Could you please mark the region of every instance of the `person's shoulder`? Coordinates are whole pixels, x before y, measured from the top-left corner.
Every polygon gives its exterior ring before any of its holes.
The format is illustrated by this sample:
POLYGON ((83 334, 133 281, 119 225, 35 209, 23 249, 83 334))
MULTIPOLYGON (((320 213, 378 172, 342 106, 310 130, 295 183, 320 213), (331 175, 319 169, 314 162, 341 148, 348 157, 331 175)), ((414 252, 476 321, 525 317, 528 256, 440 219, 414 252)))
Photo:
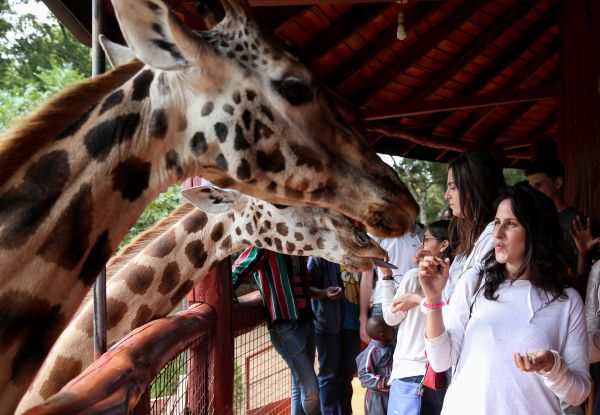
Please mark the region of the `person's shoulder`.
POLYGON ((559 211, 559 215, 562 219, 563 218, 575 219, 576 217, 581 215, 579 211, 573 207, 568 206, 560 212, 559 211))

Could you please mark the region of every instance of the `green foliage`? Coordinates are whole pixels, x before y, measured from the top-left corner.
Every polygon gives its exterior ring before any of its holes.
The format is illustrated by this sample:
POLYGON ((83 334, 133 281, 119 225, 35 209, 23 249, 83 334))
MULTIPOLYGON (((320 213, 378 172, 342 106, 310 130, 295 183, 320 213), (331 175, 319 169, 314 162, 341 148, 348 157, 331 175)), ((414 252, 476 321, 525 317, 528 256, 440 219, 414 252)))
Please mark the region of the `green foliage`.
POLYGON ((153 202, 149 204, 125 237, 118 248, 120 248, 128 244, 133 237, 149 228, 161 219, 167 216, 178 206, 183 202, 183 198, 181 194, 183 186, 181 185, 174 185, 165 192, 160 194, 153 202))

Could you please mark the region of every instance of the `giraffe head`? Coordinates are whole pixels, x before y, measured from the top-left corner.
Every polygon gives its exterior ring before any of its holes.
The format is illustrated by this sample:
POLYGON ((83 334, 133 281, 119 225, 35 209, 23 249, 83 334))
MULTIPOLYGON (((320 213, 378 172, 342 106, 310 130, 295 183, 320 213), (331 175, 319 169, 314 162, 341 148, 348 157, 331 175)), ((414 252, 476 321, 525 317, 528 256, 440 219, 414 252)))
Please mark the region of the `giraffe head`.
POLYGON ((365 271, 373 268, 374 262, 380 264, 387 254, 381 247, 364 232, 356 229, 346 217, 328 209, 313 207, 294 207, 275 205, 251 197, 234 190, 227 190, 212 186, 187 189, 183 192, 184 197, 194 205, 207 213, 217 214, 224 218, 226 212, 229 218, 234 221, 230 229, 231 238, 224 237, 229 241, 224 245, 230 247, 232 241, 239 241, 242 245, 231 248, 234 252, 243 246, 252 245, 291 255, 319 256, 329 261, 345 265, 347 269, 354 271, 365 271))
POLYGON ((320 88, 313 74, 298 56, 286 49, 281 42, 261 32, 247 12, 245 5, 229 0, 223 0, 224 16, 211 30, 193 32, 160 0, 113 0, 117 17, 126 40, 136 57, 150 67, 159 88, 150 92, 153 107, 149 130, 161 133, 161 139, 174 144, 167 148, 166 174, 176 170, 181 177, 201 170, 203 176, 219 186, 233 188, 274 203, 289 205, 315 205, 331 208, 364 224, 371 233, 385 236, 401 234, 407 230, 418 212, 417 204, 392 169, 380 160, 363 139, 339 114, 320 88), (181 166, 199 167, 191 172, 181 166))

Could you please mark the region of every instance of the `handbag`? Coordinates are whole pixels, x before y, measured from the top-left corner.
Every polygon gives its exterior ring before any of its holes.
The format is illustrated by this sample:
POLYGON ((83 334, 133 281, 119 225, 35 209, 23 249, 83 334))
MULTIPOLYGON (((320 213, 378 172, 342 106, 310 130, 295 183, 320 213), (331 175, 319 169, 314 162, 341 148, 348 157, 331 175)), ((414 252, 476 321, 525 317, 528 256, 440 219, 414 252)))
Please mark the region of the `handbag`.
POLYGON ((399 379, 395 379, 392 383, 389 394, 388 409, 387 413, 392 414, 397 413, 405 415, 420 415, 421 411, 421 403, 422 395, 420 383, 409 382, 403 381, 399 379))
POLYGON ((435 372, 431 367, 428 361, 426 361, 426 367, 425 373, 422 384, 424 386, 434 390, 446 389, 448 385, 448 381, 446 372, 435 372))

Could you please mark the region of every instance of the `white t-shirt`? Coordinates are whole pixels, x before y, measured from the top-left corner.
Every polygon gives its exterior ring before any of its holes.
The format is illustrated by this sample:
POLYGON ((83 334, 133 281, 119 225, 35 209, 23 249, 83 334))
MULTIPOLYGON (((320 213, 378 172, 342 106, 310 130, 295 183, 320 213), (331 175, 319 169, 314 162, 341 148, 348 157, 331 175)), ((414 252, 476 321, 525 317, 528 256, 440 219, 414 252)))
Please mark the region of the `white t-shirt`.
POLYGON ((426 352, 433 369, 439 372, 456 365, 452 381, 446 394, 442 414, 561 414, 559 399, 575 406, 581 404, 589 394, 591 385, 588 365, 587 336, 583 303, 578 293, 572 287, 565 290, 567 298, 547 304, 544 293, 540 294, 528 281, 503 282, 496 291, 497 301, 485 300, 483 289, 478 291, 470 320, 469 315, 479 271, 474 269, 465 274, 457 283, 450 305, 443 310, 445 330, 439 337, 425 340, 426 352), (555 364, 549 373, 526 373, 517 368, 513 360, 513 352, 531 352, 539 349, 551 349, 555 356, 555 364))
MULTIPOLYGON (((400 237, 394 238, 375 238, 382 248, 388 252, 389 262, 399 268, 392 271, 394 276, 395 283, 398 284, 406 272, 416 266, 412 259, 413 254, 419 251, 420 242, 416 234, 406 233, 400 237)), ((377 277, 376 285, 373 292, 372 299, 373 304, 377 304, 382 302, 382 275, 380 270, 376 267, 377 277)))
POLYGON ((449 277, 444 292, 444 299, 447 301, 451 296, 455 288, 457 282, 465 272, 474 267, 480 268, 483 260, 487 253, 495 247, 493 236, 494 223, 492 220, 484 229, 476 241, 470 254, 466 257, 461 255, 456 257, 450 267, 449 272, 449 277))
POLYGON ((595 363, 600 361, 600 284, 600 261, 597 261, 593 266, 589 275, 587 287, 585 304, 587 327, 589 338, 589 358, 591 363, 595 363))
POLYGON ((392 312, 391 307, 393 299, 407 293, 415 293, 423 295, 418 278, 418 268, 414 268, 406 272, 396 290, 393 281, 382 281, 383 290, 382 309, 385 322, 392 326, 398 325, 397 341, 393 357, 393 366, 390 381, 406 377, 425 375, 426 358, 423 332, 425 328, 426 315, 420 311, 418 306, 406 312, 392 312))

